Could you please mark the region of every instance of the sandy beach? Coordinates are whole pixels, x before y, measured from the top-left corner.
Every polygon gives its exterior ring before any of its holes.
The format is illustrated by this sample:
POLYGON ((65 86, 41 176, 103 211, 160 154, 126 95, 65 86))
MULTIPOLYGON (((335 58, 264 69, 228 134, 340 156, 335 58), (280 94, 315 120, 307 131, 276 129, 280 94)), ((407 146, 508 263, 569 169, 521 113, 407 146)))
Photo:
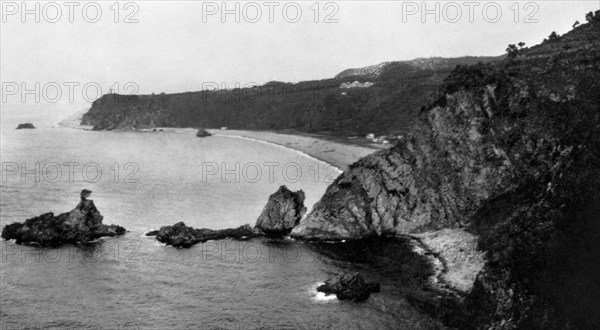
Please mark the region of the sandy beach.
POLYGON ((227 130, 216 130, 210 129, 209 132, 216 136, 223 136, 240 137, 258 140, 272 143, 302 152, 310 156, 325 162, 338 168, 343 171, 351 164, 364 157, 384 147, 359 145, 358 144, 337 142, 318 137, 303 135, 263 131, 227 130))
MULTIPOLYGON (((376 151, 391 146, 373 143, 366 143, 364 139, 358 138, 354 140, 350 139, 335 138, 328 138, 314 134, 303 133, 299 132, 287 132, 283 133, 268 131, 229 130, 213 129, 206 129, 215 136, 221 136, 243 138, 257 140, 271 143, 298 151, 325 162, 343 171, 351 164, 363 157, 368 155, 376 151)), ((75 113, 56 124, 56 126, 69 128, 90 130, 92 127, 80 125, 82 116, 87 112, 86 108, 75 113)), ((157 127, 156 130, 152 129, 143 129, 138 131, 154 133, 171 132, 189 134, 195 134, 197 130, 193 128, 157 127)))

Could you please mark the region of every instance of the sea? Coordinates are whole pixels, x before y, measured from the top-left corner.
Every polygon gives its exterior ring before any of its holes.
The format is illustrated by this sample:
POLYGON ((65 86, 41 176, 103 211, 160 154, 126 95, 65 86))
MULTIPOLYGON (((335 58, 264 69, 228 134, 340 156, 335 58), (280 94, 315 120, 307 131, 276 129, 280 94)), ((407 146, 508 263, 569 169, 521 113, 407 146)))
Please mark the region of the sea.
POLYGON ((188 249, 178 249, 158 243, 154 238, 145 236, 146 232, 182 221, 196 228, 220 229, 255 223, 270 195, 282 184, 293 190, 304 190, 309 211, 339 172, 336 168, 288 148, 245 139, 220 136, 198 138, 188 130, 141 132, 91 131, 57 126, 61 119, 78 110, 68 106, 3 106, 1 114, 1 142, 2 182, 0 188, 0 227, 48 212, 59 214, 75 208, 81 189, 88 189, 106 224, 118 224, 129 230, 124 236, 101 239, 88 245, 41 248, 17 245, 12 241, 1 241, 0 286, 0 329, 370 329, 438 329, 442 326, 431 317, 413 306, 406 297, 422 295, 431 270, 425 260, 414 252, 409 243, 400 239, 367 242, 311 243, 286 238, 277 240, 262 238, 241 241, 229 239, 198 244, 188 249), (360 271, 367 279, 381 282, 381 293, 374 293, 366 302, 347 302, 316 292, 316 287, 329 277, 360 271), (38 128, 16 130, 17 124, 32 122, 38 128))

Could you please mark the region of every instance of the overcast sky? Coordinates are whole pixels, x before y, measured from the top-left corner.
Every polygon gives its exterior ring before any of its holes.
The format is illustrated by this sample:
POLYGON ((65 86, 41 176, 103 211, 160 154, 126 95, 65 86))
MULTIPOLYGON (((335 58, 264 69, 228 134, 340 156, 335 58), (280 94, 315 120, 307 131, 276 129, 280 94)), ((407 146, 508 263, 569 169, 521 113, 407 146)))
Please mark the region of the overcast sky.
MULTIPOLYGON (((128 7, 121 1, 117 12, 112 1, 91 3, 83 11, 84 3, 74 8, 71 16, 69 6, 58 2, 62 15, 57 18, 57 7, 40 1, 39 23, 35 22, 35 3, 30 2, 27 7, 34 12, 23 17, 19 2, 2 1, 1 50, 1 79, 3 83, 26 84, 32 88, 37 81, 43 86, 52 81, 64 86, 63 94, 69 91, 64 82, 75 82, 76 103, 80 102, 81 86, 90 82, 97 83, 106 94, 108 87, 133 82, 142 94, 201 90, 203 82, 225 83, 229 89, 238 82, 242 85, 276 80, 294 82, 303 80, 329 78, 347 68, 367 66, 385 61, 402 60, 431 56, 454 57, 468 55, 500 55, 508 44, 522 41, 530 45, 538 43, 553 31, 566 33, 577 19, 583 23, 585 13, 600 8, 600 0, 587 1, 521 1, 515 7, 515 1, 489 3, 485 2, 437 2, 440 22, 436 22, 436 1, 425 4, 431 13, 423 17, 421 2, 395 1, 356 1, 320 2, 318 13, 313 2, 299 2, 275 5, 265 2, 237 2, 239 10, 235 10, 235 1, 226 5, 233 13, 222 17, 221 2, 179 1, 132 1, 128 7), (102 10, 101 15, 96 15, 97 6, 102 10), (263 13, 257 16, 257 7, 263 13), (236 11, 240 19, 236 23, 236 11)), ((20 101, 18 95, 4 95, 3 104, 20 101)), ((64 94, 59 102, 68 101, 64 94)))

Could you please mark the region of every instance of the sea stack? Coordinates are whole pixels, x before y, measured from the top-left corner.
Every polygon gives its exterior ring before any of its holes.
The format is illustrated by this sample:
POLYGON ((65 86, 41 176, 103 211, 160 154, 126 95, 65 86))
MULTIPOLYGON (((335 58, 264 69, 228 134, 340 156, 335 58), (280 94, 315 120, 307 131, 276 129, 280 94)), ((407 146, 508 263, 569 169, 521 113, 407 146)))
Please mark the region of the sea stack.
POLYGON ((96 207, 93 201, 87 199, 92 192, 85 189, 80 192, 80 202, 72 211, 55 216, 53 213, 47 213, 27 220, 23 223, 13 223, 8 225, 3 228, 1 237, 6 240, 15 239, 17 244, 33 245, 45 247, 56 247, 66 244, 88 243, 100 237, 121 235, 126 232, 125 228, 117 225, 105 225, 102 223, 103 217, 96 207))
POLYGON ((277 191, 270 196, 268 201, 261 214, 256 221, 255 228, 259 229, 264 232, 267 236, 282 236, 289 235, 292 230, 300 221, 303 215, 306 213, 307 209, 304 205, 305 195, 302 190, 293 192, 284 185, 280 187, 277 191))

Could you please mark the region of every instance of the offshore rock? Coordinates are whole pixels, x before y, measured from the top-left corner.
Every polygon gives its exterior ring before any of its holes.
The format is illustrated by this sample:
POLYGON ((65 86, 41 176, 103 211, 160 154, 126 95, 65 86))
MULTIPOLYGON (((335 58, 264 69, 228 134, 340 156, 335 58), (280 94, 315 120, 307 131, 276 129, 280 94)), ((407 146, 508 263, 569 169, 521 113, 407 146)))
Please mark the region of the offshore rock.
POLYGON ((197 130, 196 137, 207 137, 212 136, 212 134, 206 130, 201 128, 197 130))
POLYGON ((303 203, 305 198, 304 192, 301 190, 294 192, 290 191, 286 186, 281 186, 270 198, 258 219, 254 228, 247 224, 237 228, 231 229, 214 230, 205 228, 199 229, 187 226, 184 222, 179 222, 172 226, 166 226, 162 227, 158 230, 148 232, 145 236, 156 236, 157 241, 180 248, 188 248, 198 243, 202 243, 211 240, 215 240, 231 238, 238 239, 244 239, 263 236, 272 237, 280 237, 288 235, 294 226, 296 226, 306 211, 303 203))
POLYGON ((288 235, 292 230, 300 221, 307 209, 304 205, 305 195, 302 190, 295 192, 290 191, 286 186, 281 186, 275 193, 270 196, 268 201, 261 214, 256 221, 255 228, 262 230, 268 236, 283 236, 288 235))
POLYGON ((363 301, 367 299, 373 291, 376 293, 380 292, 380 285, 377 281, 372 283, 366 282, 362 275, 357 273, 351 275, 347 274, 341 276, 334 280, 330 279, 326 280, 325 283, 317 287, 317 291, 325 293, 326 295, 331 294, 335 294, 339 300, 344 300, 363 301))
POLYGON ((29 123, 21 123, 23 124, 19 124, 16 129, 35 129, 35 126, 33 124, 29 123))
POLYGON ((15 223, 5 226, 2 231, 2 237, 6 240, 15 239, 17 244, 35 245, 46 247, 56 247, 66 244, 88 243, 100 237, 121 235, 126 232, 125 228, 115 225, 106 225, 102 224, 103 217, 94 204, 92 200, 86 199, 92 191, 87 190, 83 190, 81 194, 81 202, 70 212, 61 214, 55 217, 53 213, 47 213, 27 220, 23 223, 15 223))
POLYGON ((174 225, 161 227, 159 231, 152 231, 146 234, 146 236, 156 236, 156 239, 161 242, 179 248, 188 248, 198 243, 205 242, 209 240, 214 240, 230 238, 241 239, 249 238, 264 235, 261 231, 250 227, 249 225, 244 225, 240 227, 233 229, 214 230, 208 229, 196 229, 188 226, 183 222, 179 222, 174 225))

